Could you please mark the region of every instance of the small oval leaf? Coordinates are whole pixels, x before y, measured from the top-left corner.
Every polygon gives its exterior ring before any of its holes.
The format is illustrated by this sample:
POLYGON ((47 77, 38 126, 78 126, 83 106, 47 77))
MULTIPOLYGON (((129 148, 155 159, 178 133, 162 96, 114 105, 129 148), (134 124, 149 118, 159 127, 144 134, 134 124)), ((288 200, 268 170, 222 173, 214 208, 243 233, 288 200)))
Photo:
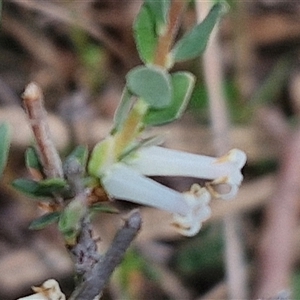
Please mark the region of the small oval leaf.
POLYGON ((157 35, 159 35, 163 33, 164 29, 166 26, 168 19, 168 14, 170 6, 170 0, 159 0, 161 1, 153 0, 145 0, 145 4, 149 9, 151 13, 151 17, 155 20, 156 30, 157 35))
POLYGON ((29 227, 30 230, 40 230, 51 224, 58 222, 60 214, 60 212, 53 212, 45 214, 44 215, 33 221, 31 223, 29 227))
POLYGON ((80 230, 82 217, 83 218, 85 216, 86 212, 86 208, 83 204, 83 199, 82 201, 81 197, 85 197, 85 195, 79 195, 79 196, 72 200, 65 208, 61 213, 59 219, 58 223, 58 227, 60 231, 63 235, 67 244, 69 245, 73 245, 76 241, 76 237, 78 236, 80 230))
POLYGON ((158 38, 156 34, 156 30, 155 19, 152 18, 152 14, 149 8, 144 4, 141 9, 135 21, 133 28, 134 30, 135 40, 138 52, 141 59, 145 64, 154 62, 155 53, 156 45, 157 47, 158 38))
POLYGON ((178 72, 173 74, 172 75, 173 96, 171 104, 167 107, 163 109, 156 109, 152 108, 148 110, 144 120, 145 124, 149 126, 155 126, 165 124, 173 121, 181 117, 182 114, 186 108, 192 93, 195 81, 195 77, 191 73, 185 72, 178 72))
POLYGON ((12 186, 19 191, 29 196, 34 197, 42 197, 40 198, 46 197, 48 198, 53 196, 53 193, 58 193, 64 191, 68 188, 66 181, 60 178, 54 178, 38 181, 39 182, 32 180, 28 179, 24 179, 20 178, 22 179, 17 179, 12 182, 12 186))
POLYGON ((32 147, 30 147, 26 150, 25 157, 25 162, 26 166, 30 172, 34 179, 39 179, 39 180, 43 178, 43 169, 38 157, 36 150, 32 147))
POLYGON ((27 195, 36 197, 36 195, 35 194, 39 187, 38 182, 28 179, 24 179, 20 178, 22 179, 17 179, 12 182, 12 186, 17 190, 27 195))
POLYGON ((157 108, 162 108, 167 106, 170 104, 172 97, 172 88, 170 75, 168 73, 165 69, 155 66, 140 66, 131 70, 127 75, 127 85, 130 91, 135 95, 142 98, 150 107, 157 108))
POLYGON ((112 134, 119 130, 127 118, 132 105, 132 95, 129 91, 127 87, 125 86, 122 96, 121 100, 118 106, 114 116, 114 127, 111 132, 112 134))
POLYGON ((44 189, 50 192, 50 193, 54 192, 58 192, 68 187, 68 185, 66 181, 64 179, 60 178, 50 178, 48 179, 42 180, 38 182, 39 185, 41 189, 44 189))
POLYGON ((211 33, 216 23, 218 22, 219 18, 225 10, 225 3, 216 3, 212 8, 204 20, 193 28, 193 29, 183 36, 183 38, 178 41, 175 45, 171 53, 173 58, 175 62, 187 60, 195 58, 204 52, 211 33))
POLYGON ((99 213, 100 212, 105 213, 109 213, 113 214, 121 212, 119 210, 111 206, 103 204, 98 203, 96 204, 95 204, 89 207, 89 209, 91 212, 95 212, 99 213))
POLYGON ((83 145, 79 145, 67 156, 66 161, 69 159, 76 159, 80 164, 81 165, 85 168, 87 162, 88 154, 88 149, 87 147, 83 145))
POLYGON ((80 178, 85 174, 88 155, 88 150, 86 146, 80 145, 79 145, 68 155, 63 164, 63 171, 65 175, 65 177, 69 183, 70 185, 70 190, 74 191, 76 190, 75 186, 79 187, 80 183, 80 178))

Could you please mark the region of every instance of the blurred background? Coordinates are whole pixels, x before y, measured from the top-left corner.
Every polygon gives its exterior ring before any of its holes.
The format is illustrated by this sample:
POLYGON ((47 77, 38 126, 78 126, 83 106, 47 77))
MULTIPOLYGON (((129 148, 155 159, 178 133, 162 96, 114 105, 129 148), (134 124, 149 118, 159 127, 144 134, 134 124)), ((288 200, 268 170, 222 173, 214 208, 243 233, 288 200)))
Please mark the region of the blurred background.
MULTIPOLYGON (((263 0, 243 1, 230 0, 230 12, 225 16, 219 26, 218 38, 224 78, 223 86, 231 121, 230 138, 233 146, 247 152, 248 160, 243 172, 245 179, 237 198, 231 202, 213 201, 211 217, 195 238, 180 238, 169 224, 170 218, 168 214, 149 208, 142 208, 143 227, 139 236, 128 252, 124 261, 114 274, 103 299, 228 299, 228 290, 225 277, 223 219, 235 214, 241 218, 239 237, 243 248, 244 266, 247 277, 246 287, 249 299, 271 289, 274 297, 291 293, 293 299, 300 299, 300 226, 299 222, 300 204, 300 131, 299 123, 300 109, 300 5, 298 1, 263 0)), ((55 226, 39 231, 31 231, 27 228, 31 221, 42 213, 36 202, 21 195, 11 188, 11 180, 29 176, 24 166, 24 152, 33 140, 22 106, 21 95, 28 82, 35 81, 42 87, 53 139, 63 157, 77 144, 87 144, 90 149, 110 131, 114 112, 121 95, 126 73, 133 67, 141 63, 136 52, 132 31, 132 23, 141 5, 140 0, 67 0, 2 0, 0 43, 0 122, 8 121, 14 130, 8 164, 0 185, 0 299, 11 300, 31 293, 31 285, 39 285, 48 278, 56 278, 67 296, 74 288, 72 263, 55 226)), ((165 134, 165 145, 171 148, 209 155, 214 154, 209 111, 209 102, 200 59, 176 66, 175 69, 188 69, 197 76, 197 82, 189 107, 181 120, 152 131, 165 134)), ((95 237, 100 237, 99 250, 105 251, 121 223, 120 216, 100 214, 94 220, 95 237)), ((159 179, 162 183, 182 191, 188 190, 193 180, 179 178, 159 179)), ((185 32, 196 22, 195 3, 191 1, 182 23, 181 32, 185 32)))

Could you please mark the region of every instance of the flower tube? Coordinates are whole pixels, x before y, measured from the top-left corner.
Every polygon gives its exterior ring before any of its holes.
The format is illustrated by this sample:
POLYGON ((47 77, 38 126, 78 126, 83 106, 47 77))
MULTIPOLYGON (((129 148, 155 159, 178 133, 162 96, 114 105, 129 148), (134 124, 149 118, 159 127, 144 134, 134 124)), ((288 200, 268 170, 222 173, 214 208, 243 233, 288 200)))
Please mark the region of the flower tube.
POLYGON ((199 178, 211 180, 213 181, 209 184, 210 190, 215 197, 220 197, 227 200, 232 198, 236 195, 238 188, 242 181, 243 177, 241 173, 241 169, 244 165, 246 161, 246 156, 243 151, 236 149, 231 150, 227 155, 217 158, 193 154, 156 146, 146 148, 142 148, 137 151, 133 157, 127 159, 126 163, 139 172, 148 176, 182 176, 199 178), (219 193, 213 189, 214 185, 228 184, 230 187, 230 191, 228 192, 219 193))
POLYGON ((181 234, 188 236, 194 235, 200 230, 202 222, 210 216, 210 209, 208 205, 211 196, 207 189, 196 185, 192 186, 191 191, 184 193, 180 193, 158 183, 153 180, 146 177, 122 163, 116 163, 105 173, 101 179, 102 184, 109 196, 122 200, 125 200, 140 204, 155 207, 170 212, 174 214, 174 221, 173 223, 181 234))

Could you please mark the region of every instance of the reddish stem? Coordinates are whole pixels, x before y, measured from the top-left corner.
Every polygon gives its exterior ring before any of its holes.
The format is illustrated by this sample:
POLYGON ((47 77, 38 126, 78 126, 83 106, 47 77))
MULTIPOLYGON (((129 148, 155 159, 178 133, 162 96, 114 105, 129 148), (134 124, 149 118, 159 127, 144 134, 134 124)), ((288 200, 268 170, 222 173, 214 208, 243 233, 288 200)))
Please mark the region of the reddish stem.
POLYGON ((169 20, 165 34, 161 35, 159 38, 158 45, 156 51, 154 63, 156 65, 162 66, 163 67, 167 65, 167 59, 172 45, 177 33, 179 26, 181 17, 184 11, 185 7, 187 3, 186 1, 177 1, 173 0, 172 2, 171 0, 171 5, 169 15, 169 20))

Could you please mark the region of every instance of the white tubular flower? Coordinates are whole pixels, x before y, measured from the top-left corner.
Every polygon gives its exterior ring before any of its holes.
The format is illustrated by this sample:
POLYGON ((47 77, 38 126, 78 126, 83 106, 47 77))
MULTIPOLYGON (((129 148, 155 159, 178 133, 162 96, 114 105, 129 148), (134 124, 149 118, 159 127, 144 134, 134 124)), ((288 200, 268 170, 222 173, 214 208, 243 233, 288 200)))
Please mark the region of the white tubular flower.
POLYGON ((209 218, 211 214, 211 210, 208 205, 211 198, 210 193, 205 188, 201 188, 198 184, 193 184, 189 192, 183 194, 187 204, 194 208, 190 213, 184 216, 177 214, 174 215, 174 222, 171 224, 175 225, 179 233, 186 236, 193 236, 197 234, 201 228, 202 222, 209 218))
POLYGON ((210 213, 210 209, 208 205, 211 197, 206 188, 202 188, 197 185, 193 185, 190 192, 184 193, 180 193, 158 183, 144 176, 140 173, 122 163, 115 163, 106 173, 101 179, 102 184, 106 191, 110 196, 121 200, 125 200, 144 205, 155 207, 170 212, 174 214, 174 224, 180 233, 187 236, 191 236, 197 234, 201 227, 203 221, 209 217, 210 213))
POLYGON ((126 163, 134 169, 142 174, 149 176, 179 176, 192 177, 210 180, 213 181, 207 185, 210 191, 214 197, 225 199, 225 200, 233 198, 237 193, 239 187, 243 179, 241 172, 241 169, 244 165, 246 161, 246 155, 243 151, 236 149, 231 150, 228 154, 219 158, 199 155, 173 150, 157 146, 154 146, 146 148, 142 148, 137 151, 134 156, 127 160, 126 163), (230 189, 228 192, 219 193, 212 187, 216 185, 224 185, 222 184, 229 185, 230 189))
POLYGON ((42 284, 42 286, 38 287, 32 287, 32 289, 35 293, 35 294, 22 298, 17 299, 19 300, 64 300, 66 299, 65 295, 61 292, 59 285, 57 281, 53 279, 49 279, 42 284))

